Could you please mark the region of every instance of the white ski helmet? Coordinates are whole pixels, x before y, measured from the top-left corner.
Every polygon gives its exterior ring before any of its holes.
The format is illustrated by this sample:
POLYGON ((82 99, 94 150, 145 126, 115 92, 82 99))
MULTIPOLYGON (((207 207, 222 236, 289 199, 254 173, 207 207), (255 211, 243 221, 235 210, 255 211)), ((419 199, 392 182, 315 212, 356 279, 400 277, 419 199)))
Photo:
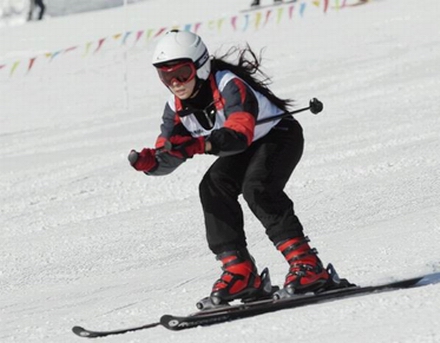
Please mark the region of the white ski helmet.
POLYGON ((159 41, 155 49, 152 62, 155 67, 158 67, 167 63, 170 62, 182 60, 191 60, 195 65, 197 72, 197 77, 202 80, 208 79, 211 69, 211 65, 208 51, 200 36, 187 31, 171 30, 159 41))

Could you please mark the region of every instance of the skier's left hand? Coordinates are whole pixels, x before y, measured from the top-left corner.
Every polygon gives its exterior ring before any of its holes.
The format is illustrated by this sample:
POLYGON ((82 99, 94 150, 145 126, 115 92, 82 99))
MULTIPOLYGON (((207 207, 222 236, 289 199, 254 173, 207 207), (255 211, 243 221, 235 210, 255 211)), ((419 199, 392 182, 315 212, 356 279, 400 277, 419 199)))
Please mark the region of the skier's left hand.
POLYGON ((172 149, 168 149, 167 152, 171 154, 180 158, 184 158, 184 159, 193 157, 196 154, 205 154, 205 137, 200 137, 194 138, 190 136, 173 135, 175 136, 170 137, 168 141, 172 144, 172 149))

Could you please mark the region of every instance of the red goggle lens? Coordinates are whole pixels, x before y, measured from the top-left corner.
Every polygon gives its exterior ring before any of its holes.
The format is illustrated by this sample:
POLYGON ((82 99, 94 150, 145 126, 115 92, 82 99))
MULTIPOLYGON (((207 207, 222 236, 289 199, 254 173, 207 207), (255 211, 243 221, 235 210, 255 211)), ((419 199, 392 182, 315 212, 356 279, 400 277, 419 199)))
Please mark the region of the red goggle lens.
POLYGON ((157 68, 159 76, 163 83, 168 86, 172 85, 175 82, 182 84, 188 83, 190 81, 196 76, 196 70, 194 64, 191 62, 186 62, 171 66, 165 66, 157 68))

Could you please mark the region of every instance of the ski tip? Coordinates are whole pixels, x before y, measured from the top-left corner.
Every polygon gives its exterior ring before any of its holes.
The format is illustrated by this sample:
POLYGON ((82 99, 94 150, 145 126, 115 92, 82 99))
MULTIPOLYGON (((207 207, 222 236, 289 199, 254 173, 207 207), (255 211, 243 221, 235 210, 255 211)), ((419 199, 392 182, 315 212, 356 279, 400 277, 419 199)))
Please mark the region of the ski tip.
POLYGON ((81 337, 91 337, 90 333, 82 327, 78 326, 74 326, 72 329, 73 333, 81 337))

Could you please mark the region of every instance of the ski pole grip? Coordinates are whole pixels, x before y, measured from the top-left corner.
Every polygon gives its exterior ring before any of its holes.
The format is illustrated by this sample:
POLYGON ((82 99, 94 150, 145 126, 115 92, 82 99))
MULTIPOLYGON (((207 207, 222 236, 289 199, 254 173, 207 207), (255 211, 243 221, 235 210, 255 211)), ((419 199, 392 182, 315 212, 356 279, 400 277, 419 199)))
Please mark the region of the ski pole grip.
POLYGON ((309 107, 311 112, 316 115, 316 114, 320 113, 323 109, 323 103, 316 98, 312 98, 309 103, 309 107))
POLYGON ((135 166, 133 165, 137 162, 139 155, 139 153, 137 151, 133 150, 131 150, 128 156, 128 159, 131 166, 135 166))

